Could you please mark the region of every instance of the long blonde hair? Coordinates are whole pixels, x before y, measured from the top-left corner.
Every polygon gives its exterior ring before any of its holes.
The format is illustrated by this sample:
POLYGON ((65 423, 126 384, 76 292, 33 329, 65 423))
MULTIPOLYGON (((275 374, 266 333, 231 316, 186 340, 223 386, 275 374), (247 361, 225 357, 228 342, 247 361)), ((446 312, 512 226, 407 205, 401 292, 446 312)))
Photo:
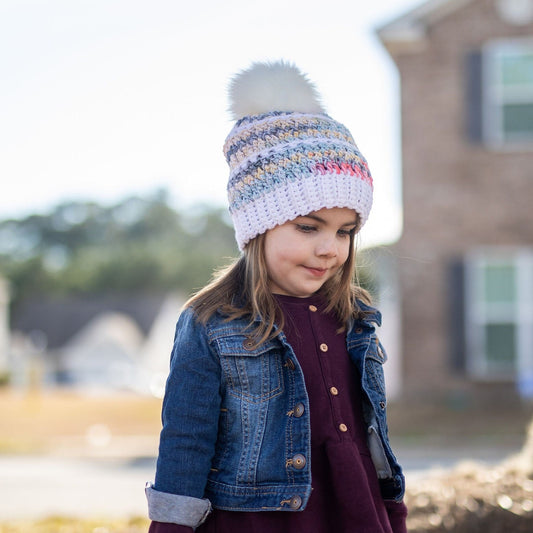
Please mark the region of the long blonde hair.
MULTIPOLYGON (((270 289, 264 249, 265 234, 260 234, 247 244, 242 255, 228 266, 215 273, 212 281, 188 300, 183 307, 193 307, 200 322, 205 324, 216 312, 221 313, 228 321, 244 317, 249 319, 250 336, 255 340, 255 346, 276 336, 283 328, 284 322, 279 306, 270 289)), ((341 324, 346 327, 351 319, 360 317, 362 313, 357 301, 360 300, 367 304, 372 303, 369 293, 355 282, 355 234, 350 234, 350 249, 348 258, 336 274, 326 282, 318 291, 329 303, 325 312, 334 312, 341 324)))

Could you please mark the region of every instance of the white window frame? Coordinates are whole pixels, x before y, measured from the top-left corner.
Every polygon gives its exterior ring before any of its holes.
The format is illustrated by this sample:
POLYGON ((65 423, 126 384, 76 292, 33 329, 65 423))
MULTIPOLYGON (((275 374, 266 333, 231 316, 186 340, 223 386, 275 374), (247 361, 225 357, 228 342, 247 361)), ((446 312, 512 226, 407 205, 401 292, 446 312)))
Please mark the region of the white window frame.
POLYGON ((502 90, 500 61, 503 55, 521 53, 528 54, 533 53, 533 38, 519 38, 521 39, 491 41, 483 48, 482 57, 483 86, 482 119, 483 138, 491 148, 529 149, 533 148, 533 128, 530 135, 513 139, 507 139, 504 129, 503 118, 503 105, 510 103, 533 103, 533 84, 519 87, 510 94, 504 95, 502 90))
POLYGON ((533 248, 521 247, 489 247, 477 249, 467 256, 465 263, 465 291, 466 367, 469 376, 476 380, 492 382, 498 381, 507 382, 515 381, 522 376, 532 376, 533 369, 533 248), (515 328, 515 337, 516 355, 513 368, 499 370, 490 367, 485 349, 485 325, 498 324, 513 324, 515 328), (484 267, 495 264, 512 264, 515 270, 516 289, 515 300, 509 304, 492 304, 488 306, 484 300, 484 267))

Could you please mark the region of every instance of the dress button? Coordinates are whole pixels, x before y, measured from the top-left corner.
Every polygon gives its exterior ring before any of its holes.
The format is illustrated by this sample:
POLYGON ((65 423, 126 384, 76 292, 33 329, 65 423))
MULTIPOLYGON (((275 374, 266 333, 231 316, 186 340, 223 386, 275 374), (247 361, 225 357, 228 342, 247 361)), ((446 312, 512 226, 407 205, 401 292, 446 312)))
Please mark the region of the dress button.
POLYGON ((343 423, 342 422, 339 426, 339 430, 342 432, 347 432, 348 430, 347 426, 343 423))
POLYGON ((327 352, 328 350, 328 345, 324 343, 320 344, 320 350, 323 352, 327 352))
POLYGON ((298 418, 302 416, 304 414, 305 408, 303 403, 297 403, 294 409, 294 416, 298 418))
POLYGON ((303 469, 306 465, 306 459, 304 455, 300 454, 296 454, 292 459, 292 464, 295 469, 299 470, 303 469))
POLYGON ((314 305, 309 305, 309 309, 311 312, 315 312, 317 311, 317 307, 314 305))
POLYGON ((296 495, 297 496, 293 496, 290 500, 289 505, 291 508, 292 509, 299 509, 302 505, 302 500, 300 496, 296 495))
POLYGON ((330 388, 330 393, 334 396, 338 395, 339 393, 338 389, 334 386, 330 388))

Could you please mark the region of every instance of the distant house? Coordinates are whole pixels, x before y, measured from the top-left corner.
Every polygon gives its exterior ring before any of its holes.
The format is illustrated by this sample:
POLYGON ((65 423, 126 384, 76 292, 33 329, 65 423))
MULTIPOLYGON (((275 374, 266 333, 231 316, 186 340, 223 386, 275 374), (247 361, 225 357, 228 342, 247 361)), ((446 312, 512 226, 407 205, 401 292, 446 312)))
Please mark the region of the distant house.
POLYGON ((62 385, 88 389, 111 390, 124 390, 160 396, 168 373, 170 353, 176 322, 184 300, 177 295, 137 295, 111 294, 101 295, 33 298, 22 302, 11 318, 12 339, 11 356, 11 368, 15 384, 27 384, 28 380, 36 380, 47 385, 62 385))
POLYGON ((139 379, 138 370, 140 363, 140 353, 144 338, 142 331, 135 321, 126 314, 108 311, 100 314, 94 318, 70 339, 61 349, 61 357, 57 363, 58 377, 63 383, 74 384, 81 387, 108 387, 135 390, 139 379))
POLYGON ((475 401, 499 394, 498 399, 516 398, 515 390, 531 395, 533 383, 533 0, 431 0, 379 29, 377 33, 398 68, 401 83, 402 157, 404 227, 402 236, 394 248, 401 304, 401 338, 403 393, 404 397, 475 401))

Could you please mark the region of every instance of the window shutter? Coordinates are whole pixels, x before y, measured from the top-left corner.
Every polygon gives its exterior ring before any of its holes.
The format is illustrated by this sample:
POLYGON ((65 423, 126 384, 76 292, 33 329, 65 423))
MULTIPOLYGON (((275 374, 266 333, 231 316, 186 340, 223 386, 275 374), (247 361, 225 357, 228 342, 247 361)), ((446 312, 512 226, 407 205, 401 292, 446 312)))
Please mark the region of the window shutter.
POLYGON ((463 374, 466 372, 466 350, 465 327, 465 307, 464 303, 465 293, 465 274, 464 261, 460 258, 451 261, 448 267, 448 315, 449 319, 448 346, 450 357, 450 366, 456 373, 463 374))
POLYGON ((482 114, 483 110, 483 66, 481 50, 476 50, 467 54, 466 61, 466 111, 465 116, 468 139, 475 143, 481 143, 483 139, 483 131, 482 124, 483 118, 482 114))

